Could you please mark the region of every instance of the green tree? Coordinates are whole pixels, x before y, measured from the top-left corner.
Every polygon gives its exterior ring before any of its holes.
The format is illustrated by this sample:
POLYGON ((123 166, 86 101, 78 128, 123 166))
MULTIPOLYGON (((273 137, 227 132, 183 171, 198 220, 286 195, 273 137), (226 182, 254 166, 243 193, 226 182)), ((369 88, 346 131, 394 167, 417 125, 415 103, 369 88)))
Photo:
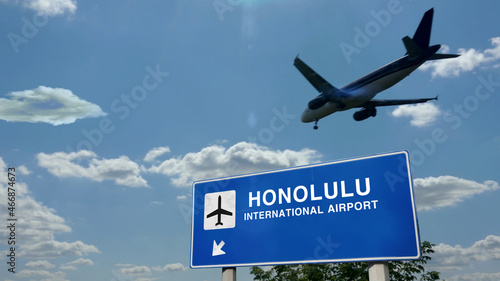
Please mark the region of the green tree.
MULTIPOLYGON (((354 263, 322 264, 281 265, 276 265, 266 271, 259 267, 253 267, 249 270, 254 276, 254 280, 261 281, 320 281, 327 280, 336 281, 340 280, 353 281, 368 281, 368 263, 364 262, 356 262, 354 263)), ((422 254, 419 260, 405 261, 390 261, 388 262, 391 281, 427 281, 440 280, 439 272, 435 271, 426 271, 424 265, 431 260, 430 254, 434 253, 433 246, 435 245, 425 241, 421 245, 422 254)))

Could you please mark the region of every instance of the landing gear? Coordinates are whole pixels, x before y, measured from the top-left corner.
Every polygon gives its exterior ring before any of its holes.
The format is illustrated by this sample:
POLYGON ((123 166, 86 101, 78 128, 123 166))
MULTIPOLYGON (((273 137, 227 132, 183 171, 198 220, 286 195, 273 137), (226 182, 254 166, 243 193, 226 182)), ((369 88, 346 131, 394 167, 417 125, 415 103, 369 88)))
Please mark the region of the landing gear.
POLYGON ((317 124, 318 120, 315 120, 315 124, 313 128, 315 130, 319 129, 318 128, 317 124))

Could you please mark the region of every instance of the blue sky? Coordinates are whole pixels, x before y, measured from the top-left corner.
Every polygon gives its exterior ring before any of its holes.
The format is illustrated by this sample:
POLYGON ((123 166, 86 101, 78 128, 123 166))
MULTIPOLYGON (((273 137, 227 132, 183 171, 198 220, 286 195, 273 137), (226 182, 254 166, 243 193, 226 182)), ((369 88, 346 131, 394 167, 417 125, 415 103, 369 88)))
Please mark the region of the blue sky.
MULTIPOLYGON (((7 224, 7 168, 16 168, 16 258, 16 274, 7 271, 7 228, 0 228, 1 280, 220 280, 221 269, 189 269, 191 184, 196 180, 362 156, 407 149, 411 156, 421 238, 437 245, 429 269, 439 270, 447 281, 498 280, 500 254, 499 191, 500 138, 498 105, 500 101, 500 40, 498 32, 498 2, 442 1, 225 1, 146 1, 4 0, 0 2, 1 63, 0 68, 0 116, 1 222, 7 224), (435 7, 431 44, 443 44, 442 51, 463 54, 460 58, 426 64, 377 98, 421 98, 439 96, 439 100, 424 105, 380 108, 377 116, 358 123, 352 119, 353 110, 334 114, 319 121, 317 132, 299 120, 304 107, 317 93, 292 64, 297 54, 333 85, 341 87, 406 53, 400 38, 413 35, 424 12, 435 7)), ((252 280, 248 268, 238 268, 238 280, 252 280)))

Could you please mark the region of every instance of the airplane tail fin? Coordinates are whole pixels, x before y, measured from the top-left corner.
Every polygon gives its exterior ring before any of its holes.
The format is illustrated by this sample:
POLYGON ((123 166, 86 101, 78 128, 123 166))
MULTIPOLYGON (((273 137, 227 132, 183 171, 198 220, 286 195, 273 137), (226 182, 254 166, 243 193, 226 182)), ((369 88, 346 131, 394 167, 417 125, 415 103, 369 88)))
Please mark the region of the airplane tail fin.
POLYGON ((407 54, 411 57, 416 57, 420 55, 423 51, 423 49, 413 40, 410 37, 406 36, 402 39, 407 52, 407 54))
MULTIPOLYGON (((433 18, 434 10, 435 9, 431 8, 424 14, 414 35, 413 38, 406 36, 402 39, 408 54, 411 57, 415 57, 421 54, 425 50, 429 48, 431 31, 432 24, 433 18)), ((434 54, 427 60, 433 60, 453 58, 460 56, 461 55, 449 54, 434 54)))
POLYGON ((422 49, 424 50, 428 48, 429 47, 431 31, 434 9, 430 8, 424 15, 412 39, 415 43, 417 45, 422 49))

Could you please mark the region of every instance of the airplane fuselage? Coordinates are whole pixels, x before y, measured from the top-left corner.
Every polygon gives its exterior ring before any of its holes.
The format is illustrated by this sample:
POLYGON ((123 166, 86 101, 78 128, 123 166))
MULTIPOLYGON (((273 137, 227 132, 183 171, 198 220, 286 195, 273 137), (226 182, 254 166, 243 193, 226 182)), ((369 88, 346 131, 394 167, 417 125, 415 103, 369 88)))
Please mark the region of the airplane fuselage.
POLYGON ((315 109, 306 108, 303 113, 301 119, 304 123, 314 122, 320 119, 338 111, 344 111, 361 105, 373 99, 379 93, 393 86, 402 80, 415 70, 439 50, 440 45, 435 45, 430 47, 417 57, 410 57, 406 55, 354 81, 339 89, 348 95, 342 99, 341 106, 336 102, 328 102, 319 108, 315 109))

